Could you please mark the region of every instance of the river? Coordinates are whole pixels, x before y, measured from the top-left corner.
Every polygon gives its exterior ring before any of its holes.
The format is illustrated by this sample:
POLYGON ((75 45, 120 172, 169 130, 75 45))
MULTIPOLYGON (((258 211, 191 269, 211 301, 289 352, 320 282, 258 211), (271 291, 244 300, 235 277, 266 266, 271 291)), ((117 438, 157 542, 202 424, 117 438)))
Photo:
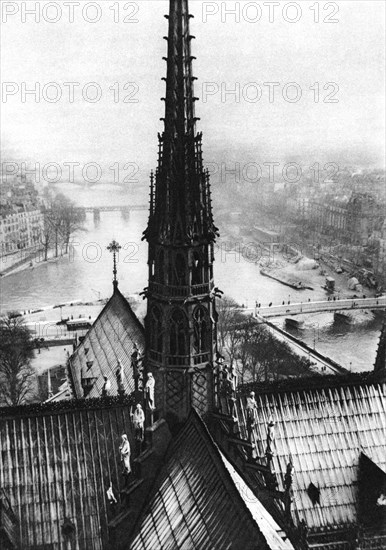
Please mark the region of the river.
MULTIPOLYGON (((93 301, 110 295, 112 290, 112 258, 106 248, 112 239, 118 240, 122 247, 118 260, 118 271, 119 287, 124 294, 131 294, 142 291, 147 285, 147 245, 141 239, 147 220, 147 211, 138 211, 125 215, 119 212, 101 212, 100 222, 95 222, 92 213, 88 213, 84 231, 77 234, 72 241, 71 254, 56 261, 39 264, 1 279, 1 311, 33 309, 72 300, 93 301)), ((357 371, 370 370, 374 363, 383 315, 369 313, 368 317, 355 325, 339 325, 333 322, 333 313, 307 315, 304 330, 293 332, 308 344, 347 368, 357 371)), ((240 303, 251 307, 258 301, 265 305, 271 302, 278 304, 285 300, 300 300, 298 292, 260 274, 258 267, 243 254, 229 250, 226 244, 216 246, 215 282, 217 286, 240 303)), ((90 190, 69 184, 61 189, 80 205, 97 206, 127 203, 127 197, 113 186, 105 185, 90 190)), ((324 292, 320 288, 313 291, 301 291, 301 300, 323 298, 324 292)), ((275 321, 282 326, 284 319, 275 321)))

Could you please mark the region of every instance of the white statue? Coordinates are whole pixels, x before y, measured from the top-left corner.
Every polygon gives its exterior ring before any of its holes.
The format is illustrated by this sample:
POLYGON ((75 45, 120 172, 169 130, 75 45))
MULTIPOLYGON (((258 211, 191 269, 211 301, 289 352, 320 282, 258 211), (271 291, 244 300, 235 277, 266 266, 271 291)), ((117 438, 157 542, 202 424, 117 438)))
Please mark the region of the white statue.
POLYGON ((102 390, 102 394, 103 396, 107 396, 109 393, 111 389, 111 382, 105 374, 104 376, 104 382, 102 390))
POLYGON ((124 369, 122 364, 119 359, 118 362, 116 373, 117 384, 118 388, 118 392, 124 392, 124 379, 125 381, 124 369))
POLYGON ((267 432, 267 447, 271 448, 271 444, 273 443, 275 434, 274 431, 275 426, 275 422, 273 419, 272 415, 270 415, 268 423, 267 432))
POLYGON ((141 441, 143 440, 144 430, 145 415, 141 405, 137 404, 136 408, 132 416, 133 425, 136 438, 136 439, 141 441))
POLYGON ((251 391, 249 395, 249 397, 247 397, 246 407, 247 413, 247 418, 252 422, 254 422, 255 418, 255 414, 257 409, 257 405, 255 397, 255 392, 251 391))
POLYGON ((130 461, 131 451, 129 442, 126 434, 123 434, 121 443, 120 448, 119 446, 121 456, 121 460, 123 463, 124 470, 124 474, 130 474, 131 472, 131 468, 130 461))
POLYGON ((147 380, 145 388, 146 397, 148 405, 150 410, 154 410, 155 408, 154 394, 155 386, 155 380, 152 373, 148 373, 147 376, 147 380))
POLYGON ((106 491, 108 500, 111 505, 112 503, 112 505, 117 503, 117 500, 114 494, 112 486, 112 482, 110 480, 110 485, 108 490, 106 491))

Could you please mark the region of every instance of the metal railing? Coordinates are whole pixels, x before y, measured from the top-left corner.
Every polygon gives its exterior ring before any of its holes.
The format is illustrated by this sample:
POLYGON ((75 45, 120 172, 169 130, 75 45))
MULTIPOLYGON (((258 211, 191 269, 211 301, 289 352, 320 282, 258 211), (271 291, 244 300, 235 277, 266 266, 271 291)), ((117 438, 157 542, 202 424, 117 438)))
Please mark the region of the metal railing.
POLYGON ((333 311, 357 309, 364 309, 368 308, 373 309, 379 309, 386 308, 386 296, 379 296, 381 297, 361 298, 354 298, 334 300, 325 300, 295 303, 280 305, 267 306, 258 308, 239 308, 264 317, 271 317, 287 315, 294 315, 304 313, 313 313, 327 311, 333 311))

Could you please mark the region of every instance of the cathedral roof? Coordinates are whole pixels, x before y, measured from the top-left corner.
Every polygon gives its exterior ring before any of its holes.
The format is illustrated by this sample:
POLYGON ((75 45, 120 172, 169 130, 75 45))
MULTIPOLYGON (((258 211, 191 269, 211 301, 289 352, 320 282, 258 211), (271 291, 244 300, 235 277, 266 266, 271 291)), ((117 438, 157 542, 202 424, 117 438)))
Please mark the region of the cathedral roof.
POLYGON ((135 343, 143 355, 145 338, 143 327, 127 301, 116 287, 112 296, 84 338, 71 357, 69 363, 69 370, 70 380, 74 395, 78 398, 84 397, 82 379, 91 379, 91 388, 86 397, 97 397, 101 395, 104 382, 104 376, 107 376, 111 383, 111 389, 109 393, 113 396, 117 394, 117 385, 116 372, 119 360, 122 365, 124 372, 124 386, 127 393, 131 393, 134 389, 131 364, 131 356, 134 350, 135 343))
POLYGON ((91 399, 8 408, 0 408, 0 484, 13 512, 19 520, 18 525, 21 548, 35 550, 57 549, 66 547, 63 528, 77 540, 76 547, 82 550, 100 550, 107 546, 110 511, 106 492, 111 484, 117 500, 123 483, 121 472, 119 447, 122 433, 128 434, 129 442, 134 445, 130 416, 130 403, 128 399, 111 398, 91 399))
POLYGON ((206 548, 222 550, 226 548, 289 550, 294 548, 288 539, 283 540, 280 528, 270 515, 250 491, 242 478, 213 441, 201 419, 196 412, 192 411, 185 425, 169 446, 165 460, 135 531, 129 547, 132 550, 153 550, 171 548, 206 548))
MULTIPOLYGON (((271 414, 275 423, 273 449, 273 469, 276 474, 279 491, 283 491, 286 467, 291 458, 294 467, 293 482, 293 513, 296 524, 303 518, 312 533, 357 524, 359 456, 363 453, 386 473, 386 383, 376 383, 369 380, 360 382, 354 375, 352 385, 347 377, 339 382, 338 376, 331 388, 326 384, 308 388, 274 391, 267 390, 256 395, 257 413, 253 435, 257 456, 264 460, 267 441, 267 427, 271 414)), ((247 438, 245 422, 246 397, 241 397, 238 402, 238 416, 242 437, 247 438)))

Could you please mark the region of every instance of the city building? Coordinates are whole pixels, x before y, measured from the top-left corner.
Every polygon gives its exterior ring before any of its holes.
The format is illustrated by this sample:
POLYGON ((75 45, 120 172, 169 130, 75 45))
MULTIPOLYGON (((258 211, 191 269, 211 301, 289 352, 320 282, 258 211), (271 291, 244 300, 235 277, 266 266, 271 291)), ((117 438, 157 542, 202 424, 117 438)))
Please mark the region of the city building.
POLYGON ((35 250, 38 246, 43 228, 43 216, 38 199, 38 194, 32 182, 23 177, 14 177, 8 176, 3 178, 0 185, 0 252, 3 257, 9 255, 22 251, 27 252, 30 248, 35 250))
POLYGON ((43 230, 44 216, 39 208, 21 205, 19 206, 14 205, 12 206, 0 206, 0 248, 2 256, 22 251, 26 252, 31 249, 35 251, 40 244, 41 234, 43 230))

